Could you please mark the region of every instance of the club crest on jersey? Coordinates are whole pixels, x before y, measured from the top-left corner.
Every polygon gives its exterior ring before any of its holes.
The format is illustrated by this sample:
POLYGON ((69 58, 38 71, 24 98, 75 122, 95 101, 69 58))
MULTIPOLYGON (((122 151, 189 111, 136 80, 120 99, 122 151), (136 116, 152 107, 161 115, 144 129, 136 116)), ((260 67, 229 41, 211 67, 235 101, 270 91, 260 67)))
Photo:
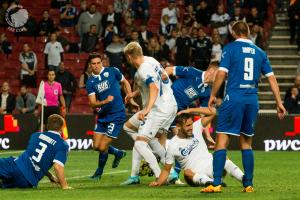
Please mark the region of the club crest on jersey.
POLYGON ((102 75, 107 78, 109 76, 109 72, 106 72, 102 75))
POLYGON ((193 150, 194 149, 198 146, 199 142, 199 140, 195 139, 194 138, 192 143, 193 144, 191 144, 186 147, 182 149, 180 149, 181 154, 182 156, 186 156, 190 155, 190 154, 193 150))
POLYGON ((54 94, 57 95, 58 95, 58 89, 54 89, 54 94))
POLYGON ((96 85, 96 88, 99 93, 100 93, 110 88, 110 86, 108 80, 104 80, 106 81, 103 81, 96 85))
POLYGON ((187 88, 184 90, 184 91, 187 96, 192 99, 193 98, 198 95, 197 91, 191 86, 187 88))

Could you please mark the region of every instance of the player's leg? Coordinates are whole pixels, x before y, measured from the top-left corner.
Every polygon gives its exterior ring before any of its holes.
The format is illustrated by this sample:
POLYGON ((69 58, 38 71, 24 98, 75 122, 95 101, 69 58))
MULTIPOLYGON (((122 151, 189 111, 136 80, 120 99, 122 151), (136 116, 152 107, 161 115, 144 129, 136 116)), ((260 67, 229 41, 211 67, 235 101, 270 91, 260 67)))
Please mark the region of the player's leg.
POLYGON ((195 172, 190 169, 186 169, 188 170, 184 170, 184 177, 187 183, 191 186, 207 186, 211 184, 212 184, 213 179, 208 176, 205 174, 195 172))
POLYGON ((225 163, 225 167, 224 168, 228 175, 232 176, 233 177, 237 180, 241 182, 242 182, 244 174, 238 166, 233 163, 230 159, 227 159, 225 163))
POLYGON ((255 103, 251 104, 247 104, 246 109, 246 111, 243 118, 243 121, 241 129, 240 146, 242 153, 242 158, 244 170, 245 175, 244 176, 243 180, 244 192, 252 192, 254 191, 253 186, 253 181, 254 161, 254 157, 252 149, 252 137, 254 134, 254 129, 257 117, 258 109, 258 105, 256 100, 255 103))

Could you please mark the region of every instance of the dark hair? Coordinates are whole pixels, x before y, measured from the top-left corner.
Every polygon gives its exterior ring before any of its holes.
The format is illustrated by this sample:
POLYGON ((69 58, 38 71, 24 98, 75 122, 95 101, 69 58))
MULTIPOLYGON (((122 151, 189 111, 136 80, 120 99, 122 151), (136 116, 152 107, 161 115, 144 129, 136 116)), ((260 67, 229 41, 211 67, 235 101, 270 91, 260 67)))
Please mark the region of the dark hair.
POLYGON ((21 88, 23 87, 27 89, 27 85, 24 85, 24 84, 19 87, 21 88))
POLYGON ((94 26, 96 26, 96 24, 91 24, 90 27, 91 28, 94 26))
POLYGON ((102 57, 99 53, 94 52, 96 53, 93 53, 89 54, 88 60, 87 58, 88 63, 90 63, 92 59, 99 58, 100 58, 101 61, 102 57))
POLYGON ((232 26, 232 31, 238 36, 243 36, 241 35, 248 36, 250 32, 249 30, 249 27, 246 22, 242 21, 239 21, 235 22, 232 26))
POLYGON ((56 71, 53 69, 49 69, 47 74, 48 74, 53 71, 56 75, 56 71))
POLYGON ((191 118, 192 120, 194 117, 194 115, 193 114, 183 113, 185 114, 178 115, 176 118, 176 124, 180 125, 181 126, 189 119, 191 118))
POLYGON ((57 131, 57 132, 61 130, 64 124, 64 120, 61 115, 55 114, 53 114, 49 116, 47 122, 47 128, 48 130, 57 131))

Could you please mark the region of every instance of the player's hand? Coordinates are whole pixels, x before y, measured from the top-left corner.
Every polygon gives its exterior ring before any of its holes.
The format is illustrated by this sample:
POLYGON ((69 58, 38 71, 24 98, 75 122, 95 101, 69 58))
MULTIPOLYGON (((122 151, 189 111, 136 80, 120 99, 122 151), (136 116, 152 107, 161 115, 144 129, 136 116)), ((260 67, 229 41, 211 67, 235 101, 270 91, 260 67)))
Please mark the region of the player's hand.
POLYGON ((114 96, 109 95, 104 101, 104 104, 107 104, 113 101, 114 100, 114 96))
POLYGON ((279 119, 281 120, 285 117, 286 113, 286 110, 282 103, 278 105, 277 106, 277 114, 279 119))
POLYGON ((206 138, 208 142, 208 148, 210 149, 214 149, 216 143, 215 142, 213 138, 209 135, 209 136, 206 137, 206 138))
POLYGON ((149 111, 144 109, 145 110, 140 111, 138 114, 138 120, 144 121, 146 116, 148 115, 149 111))
POLYGON ((140 106, 133 100, 135 99, 130 99, 129 103, 133 106, 137 108, 138 112, 140 110, 140 106))
POLYGON ((158 187, 160 185, 155 181, 152 182, 148 185, 151 187, 158 187))
POLYGON ((125 104, 129 103, 130 100, 134 97, 134 93, 132 91, 131 93, 127 94, 124 100, 125 104))
POLYGON ((216 102, 216 97, 211 95, 208 103, 208 108, 211 109, 212 109, 212 106, 213 108, 216 102))
POLYGON ((177 113, 177 116, 185 113, 190 113, 189 109, 185 109, 187 110, 182 110, 177 113))
POLYGON ((65 119, 66 115, 66 108, 65 107, 61 107, 61 117, 62 115, 65 119))

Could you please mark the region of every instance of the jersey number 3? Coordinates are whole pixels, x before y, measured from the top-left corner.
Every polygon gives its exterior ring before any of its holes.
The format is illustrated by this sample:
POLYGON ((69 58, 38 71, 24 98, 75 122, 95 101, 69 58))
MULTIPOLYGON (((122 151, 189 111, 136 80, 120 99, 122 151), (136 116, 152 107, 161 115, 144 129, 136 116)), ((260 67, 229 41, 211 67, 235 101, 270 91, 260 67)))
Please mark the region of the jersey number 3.
POLYGON ((39 142, 39 146, 40 144, 41 148, 36 148, 35 151, 36 152, 39 154, 36 156, 32 156, 32 159, 37 162, 41 162, 40 161, 43 155, 47 148, 47 145, 41 142, 39 142))
POLYGON ((246 57, 244 61, 244 80, 248 81, 252 81, 253 79, 254 62, 253 58, 246 57))

